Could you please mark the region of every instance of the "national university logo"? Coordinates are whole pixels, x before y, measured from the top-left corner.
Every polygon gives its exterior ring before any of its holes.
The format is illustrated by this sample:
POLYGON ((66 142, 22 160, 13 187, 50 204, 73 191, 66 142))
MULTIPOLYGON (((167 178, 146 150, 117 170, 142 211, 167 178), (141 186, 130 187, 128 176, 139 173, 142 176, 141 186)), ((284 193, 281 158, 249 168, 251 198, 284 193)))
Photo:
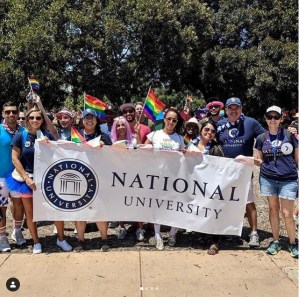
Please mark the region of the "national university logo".
POLYGON ((87 164, 82 161, 71 159, 63 159, 65 160, 58 161, 50 165, 46 171, 42 179, 42 192, 47 202, 55 208, 64 211, 74 211, 82 209, 90 205, 94 200, 98 192, 98 179, 93 169, 87 164))

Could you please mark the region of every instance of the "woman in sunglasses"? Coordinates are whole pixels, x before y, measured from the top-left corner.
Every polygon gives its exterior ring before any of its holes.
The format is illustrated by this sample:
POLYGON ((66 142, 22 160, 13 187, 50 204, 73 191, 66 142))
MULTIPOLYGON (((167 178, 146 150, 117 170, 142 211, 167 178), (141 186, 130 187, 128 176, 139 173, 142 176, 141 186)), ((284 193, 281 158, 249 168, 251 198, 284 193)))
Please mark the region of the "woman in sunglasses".
MULTIPOLYGON (((100 120, 95 111, 90 109, 85 109, 82 114, 82 117, 80 121, 79 126, 80 127, 79 132, 87 142, 88 141, 98 138, 99 136, 99 147, 106 145, 111 145, 112 143, 110 137, 106 134, 101 131, 100 124, 100 120)), ((85 249, 85 243, 84 234, 86 229, 87 221, 76 221, 76 225, 78 240, 77 245, 74 249, 77 253, 85 249)), ((105 221, 97 221, 96 224, 100 232, 103 243, 101 250, 104 251, 108 251, 110 247, 108 243, 107 231, 108 229, 108 223, 105 221)))
MULTIPOLYGON (((215 156, 224 157, 224 154, 222 148, 219 144, 216 137, 216 126, 214 123, 210 122, 209 117, 199 122, 201 126, 200 131, 200 135, 197 139, 192 142, 203 154, 207 155, 211 155, 215 156)), ((212 235, 211 238, 207 238, 207 241, 210 243, 207 252, 210 255, 216 255, 219 251, 220 247, 220 235, 212 235)))
POLYGON ((280 222, 279 215, 280 209, 284 219, 286 228, 290 243, 288 247, 292 257, 298 258, 298 246, 295 239, 295 223, 293 219, 293 209, 298 190, 298 141, 295 136, 291 134, 281 126, 282 120, 282 111, 280 107, 276 106, 270 106, 266 112, 265 117, 268 127, 267 131, 257 137, 255 147, 257 150, 257 158, 255 161, 256 165, 260 165, 260 190, 262 195, 267 197, 269 205, 269 218, 272 230, 274 242, 272 241, 266 251, 269 255, 275 255, 282 249, 279 241, 279 234, 280 222))
MULTIPOLYGON (((184 150, 185 146, 183 138, 179 133, 182 127, 183 121, 177 109, 172 107, 165 112, 164 116, 163 129, 152 132, 147 135, 147 139, 145 144, 153 144, 154 149, 175 151, 184 150)), ((161 224, 154 224, 155 235, 156 243, 156 247, 159 251, 164 249, 164 244, 160 232, 161 224)), ((177 228, 173 227, 172 226, 169 234, 168 245, 171 246, 175 246, 176 242, 176 238, 177 228)))
MULTIPOLYGON (((19 193, 25 212, 29 230, 34 243, 33 249, 33 253, 37 254, 42 252, 42 248, 40 242, 37 231, 37 226, 35 222, 33 222, 33 192, 37 189, 33 179, 34 159, 34 155, 35 151, 34 146, 35 141, 38 137, 37 134, 41 131, 45 137, 51 140, 55 140, 51 133, 47 131, 55 127, 49 127, 48 123, 53 126, 50 121, 45 120, 44 113, 37 106, 28 111, 25 118, 26 126, 27 130, 17 133, 12 140, 12 161, 15 167, 15 169, 11 175, 6 180, 8 189, 17 193, 19 193)), ((42 103, 38 100, 40 107, 42 103)))

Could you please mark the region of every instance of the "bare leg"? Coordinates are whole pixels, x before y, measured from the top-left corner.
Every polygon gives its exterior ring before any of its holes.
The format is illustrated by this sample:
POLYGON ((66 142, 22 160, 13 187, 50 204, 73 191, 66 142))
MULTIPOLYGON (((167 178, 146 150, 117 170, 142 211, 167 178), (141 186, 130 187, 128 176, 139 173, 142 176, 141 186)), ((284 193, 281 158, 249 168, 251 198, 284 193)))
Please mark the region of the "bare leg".
POLYGON ((273 236, 273 239, 276 241, 280 240, 279 239, 279 230, 280 222, 279 217, 280 207, 279 198, 276 196, 270 196, 268 197, 269 209, 269 218, 273 236))
POLYGON ((58 236, 58 240, 61 241, 65 240, 64 239, 64 222, 62 221, 55 221, 54 223, 57 229, 58 236))
POLYGON ((26 216, 28 228, 30 232, 32 238, 34 242, 34 244, 39 243, 39 240, 37 230, 37 226, 35 222, 33 222, 33 201, 32 197, 30 198, 21 198, 24 208, 26 216))
POLYGON ((108 222, 103 222, 104 221, 100 222, 96 222, 96 224, 98 228, 99 232, 100 230, 101 237, 104 241, 105 240, 108 238, 107 235, 108 226, 108 222))
POLYGON ((84 241, 84 235, 86 227, 86 221, 79 221, 75 222, 75 224, 77 231, 78 240, 80 241, 84 241))
POLYGON ((251 230, 252 231, 256 231, 257 229, 257 211, 254 202, 250 203, 249 202, 246 206, 246 212, 248 220, 251 230))
POLYGON ((289 239, 291 244, 295 244, 295 223, 293 217, 293 212, 294 202, 293 200, 281 199, 280 198, 281 204, 281 209, 285 224, 289 239))

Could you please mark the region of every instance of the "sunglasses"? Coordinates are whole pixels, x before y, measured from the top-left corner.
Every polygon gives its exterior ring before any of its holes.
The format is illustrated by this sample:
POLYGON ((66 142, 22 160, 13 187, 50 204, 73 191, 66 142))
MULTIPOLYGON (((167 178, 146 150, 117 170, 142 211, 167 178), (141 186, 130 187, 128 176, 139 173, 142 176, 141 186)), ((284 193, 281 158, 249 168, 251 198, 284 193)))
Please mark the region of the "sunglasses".
POLYGON ((4 113, 6 115, 8 115, 12 113, 13 115, 17 115, 18 113, 18 111, 16 110, 5 110, 4 113))
POLYGON ((186 126, 186 129, 189 130, 194 130, 198 129, 198 126, 193 125, 190 125, 186 126))
POLYGON ((204 127, 203 130, 205 132, 212 132, 210 133, 214 134, 217 132, 213 129, 211 129, 207 127, 204 127))
POLYGON ((271 120, 273 119, 277 120, 281 119, 281 116, 279 115, 266 115, 266 119, 271 120))
POLYGON ((136 111, 133 109, 129 109, 131 110, 125 110, 124 109, 123 114, 131 113, 134 113, 136 111))
POLYGON ((178 121, 178 119, 172 118, 166 118, 166 120, 173 123, 177 123, 178 121))
POLYGON ((35 116, 37 117, 31 116, 29 116, 28 119, 30 120, 34 120, 34 119, 38 121, 42 120, 42 117, 40 116, 35 116))
POLYGON ((221 106, 217 105, 212 105, 211 104, 210 109, 215 108, 219 108, 221 106))
POLYGON ((26 117, 19 117, 19 120, 23 120, 24 122, 25 118, 26 117))

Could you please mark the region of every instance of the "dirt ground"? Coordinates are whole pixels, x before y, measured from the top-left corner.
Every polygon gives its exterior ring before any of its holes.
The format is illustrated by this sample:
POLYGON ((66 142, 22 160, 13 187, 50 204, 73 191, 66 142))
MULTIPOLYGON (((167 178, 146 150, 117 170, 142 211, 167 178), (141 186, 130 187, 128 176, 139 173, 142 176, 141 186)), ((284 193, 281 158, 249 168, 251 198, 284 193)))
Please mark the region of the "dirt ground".
MULTIPOLYGON (((108 232, 111 249, 109 251, 136 250, 155 250, 154 230, 152 224, 147 224, 145 228, 147 232, 144 242, 137 242, 135 235, 135 224, 127 224, 127 230, 128 234, 124 240, 118 240, 116 235, 117 233, 117 228, 109 228, 108 232)), ((265 249, 272 239, 272 235, 269 222, 268 204, 266 199, 260 196, 259 192, 258 177, 259 172, 255 167, 254 176, 254 182, 255 200, 258 213, 258 231, 261 243, 261 249, 265 249)), ((201 240, 200 234, 196 232, 188 233, 184 230, 179 230, 177 237, 177 243, 175 247, 170 247, 165 244, 165 250, 202 249, 207 249, 209 242, 201 240)), ((53 228, 54 226, 52 222, 38 222, 38 233, 41 239, 41 243, 43 247, 43 252, 47 253, 58 252, 61 250, 56 246, 56 235, 53 234, 53 228)), ((244 226, 241 238, 235 237, 231 240, 222 240, 220 248, 228 250, 243 249, 249 249, 248 243, 249 227, 246 217, 244 220, 244 226)), ((12 227, 12 220, 10 211, 8 209, 7 218, 7 231, 12 250, 11 253, 27 253, 31 251, 32 245, 32 241, 28 229, 25 229, 23 233, 28 242, 22 247, 17 247, 10 238, 12 227)), ((91 252, 97 252, 101 246, 101 240, 95 224, 89 223, 85 234, 87 250, 91 252)), ((74 234, 74 222, 65 222, 65 234, 69 243, 74 246, 77 240, 76 234, 74 234)), ((288 240, 283 221, 281 219, 281 227, 280 232, 283 249, 287 249, 288 240)), ((167 238, 168 227, 162 227, 162 237, 167 238)))

